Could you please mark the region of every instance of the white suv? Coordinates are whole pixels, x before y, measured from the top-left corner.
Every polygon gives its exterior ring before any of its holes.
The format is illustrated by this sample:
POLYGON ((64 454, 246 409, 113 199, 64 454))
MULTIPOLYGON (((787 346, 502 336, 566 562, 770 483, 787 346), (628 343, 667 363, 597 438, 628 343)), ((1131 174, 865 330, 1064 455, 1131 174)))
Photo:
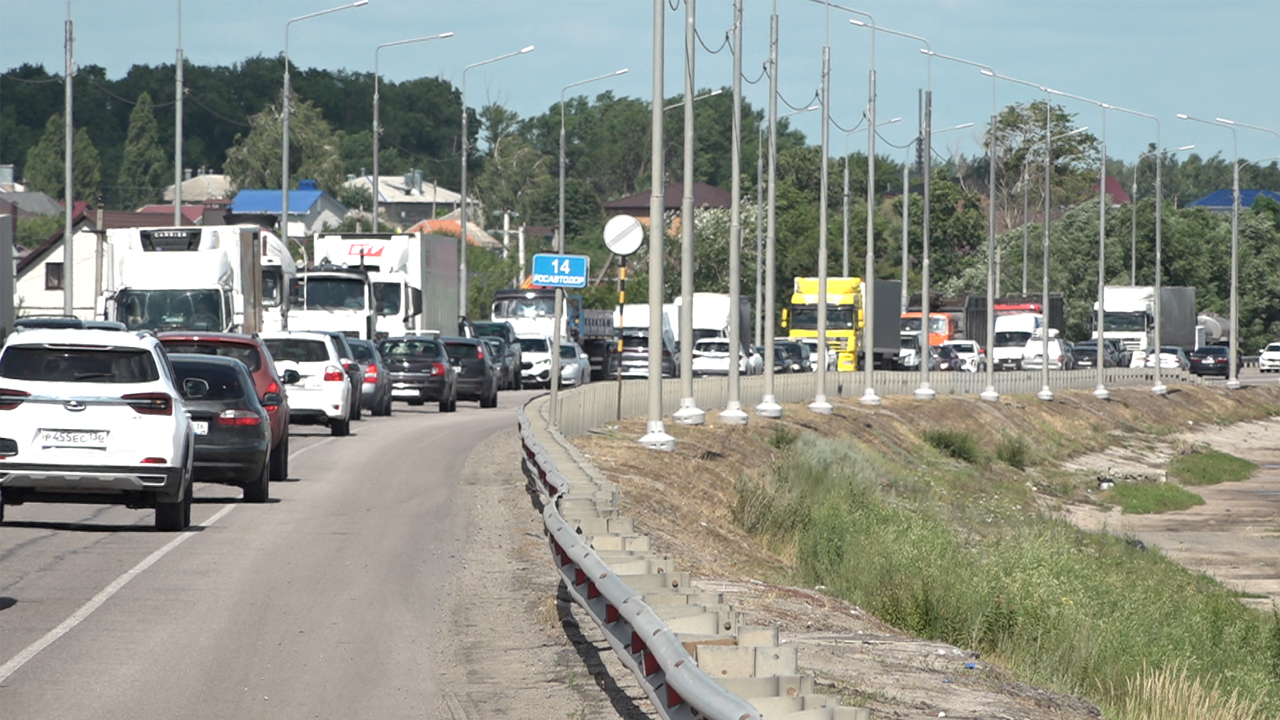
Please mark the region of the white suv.
POLYGON ((156 530, 179 531, 190 525, 193 444, 192 424, 183 409, 174 374, 160 343, 151 335, 99 329, 34 329, 15 332, 0 352, 0 515, 4 506, 33 502, 123 504, 133 508, 155 507, 156 530))
POLYGON ((350 422, 355 411, 350 374, 346 370, 333 339, 326 332, 261 332, 260 337, 270 352, 278 374, 283 375, 286 370, 296 370, 300 376, 298 382, 284 386, 290 410, 290 422, 297 424, 327 424, 333 436, 347 436, 350 431, 350 422))

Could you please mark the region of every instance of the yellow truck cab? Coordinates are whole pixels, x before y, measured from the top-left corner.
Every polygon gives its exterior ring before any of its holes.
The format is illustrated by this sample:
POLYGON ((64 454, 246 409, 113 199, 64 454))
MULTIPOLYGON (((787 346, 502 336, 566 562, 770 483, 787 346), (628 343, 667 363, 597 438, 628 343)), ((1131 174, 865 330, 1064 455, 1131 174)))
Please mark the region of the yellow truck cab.
MULTIPOLYGON (((859 277, 828 277, 826 283, 827 307, 827 320, 826 335, 828 348, 837 352, 837 371, 855 371, 858 366, 858 339, 864 325, 863 306, 863 283, 859 277)), ((815 277, 795 277, 790 306, 782 313, 782 328, 788 331, 789 339, 816 338, 818 325, 819 280, 815 277)))

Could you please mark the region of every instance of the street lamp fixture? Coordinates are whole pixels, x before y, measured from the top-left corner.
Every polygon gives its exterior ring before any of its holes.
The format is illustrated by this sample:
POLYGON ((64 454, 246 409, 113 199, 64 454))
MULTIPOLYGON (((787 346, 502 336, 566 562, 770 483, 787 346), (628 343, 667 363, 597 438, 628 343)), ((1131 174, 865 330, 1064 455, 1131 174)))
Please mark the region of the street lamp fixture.
MULTIPOLYGON (((694 97, 692 101, 696 102, 713 96, 719 95, 723 93, 723 88, 717 89, 704 94, 694 97)), ((670 110, 684 107, 685 103, 683 100, 663 107, 663 112, 670 110)))
MULTIPOLYGON (((459 314, 466 316, 468 304, 468 276, 466 256, 467 247, 468 221, 467 172, 469 149, 468 124, 468 115, 466 103, 466 75, 469 70, 534 51, 534 46, 530 45, 519 50, 466 66, 462 72, 461 93, 462 116, 461 123, 461 190, 459 268, 459 314)), ((558 352, 558 346, 553 353, 553 358, 558 352)))
POLYGON ((380 123, 380 103, 379 82, 380 78, 379 61, 379 54, 382 48, 449 38, 453 36, 454 32, 446 32, 437 35, 415 38, 381 44, 375 50, 375 62, 373 108, 373 156, 371 189, 372 193, 372 228, 375 233, 379 231, 379 206, 380 184, 379 155, 379 143, 382 130, 380 123))
POLYGON ((287 242, 288 237, 289 197, 289 159, 290 141, 289 126, 290 108, 289 31, 292 23, 353 8, 367 5, 370 0, 358 0, 355 2, 292 18, 286 23, 284 53, 284 66, 282 108, 282 193, 280 223, 280 236, 287 242))

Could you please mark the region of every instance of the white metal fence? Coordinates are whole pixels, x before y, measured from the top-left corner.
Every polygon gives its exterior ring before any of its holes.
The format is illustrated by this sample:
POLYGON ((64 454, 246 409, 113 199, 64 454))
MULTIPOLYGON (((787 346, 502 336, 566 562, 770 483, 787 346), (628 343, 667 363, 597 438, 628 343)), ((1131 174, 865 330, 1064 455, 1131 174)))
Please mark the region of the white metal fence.
MULTIPOLYGON (((645 416, 648 411, 648 383, 643 378, 620 381, 596 382, 559 393, 559 429, 566 436, 582 434, 613 420, 645 416)), ((978 395, 986 388, 985 373, 949 372, 930 372, 930 387, 939 395, 978 395)), ((815 373, 774 375, 774 393, 778 402, 800 402, 814 398, 817 382, 815 373)), ((1007 371, 994 374, 996 391, 1003 395, 1032 395, 1044 387, 1040 371, 1007 371)), ((915 372, 875 371, 872 376, 873 387, 879 396, 910 395, 920 386, 920 374, 915 372)), ((694 379, 694 394, 698 407, 705 410, 723 408, 727 404, 728 382, 724 376, 694 379)), ((865 372, 827 372, 826 396, 858 398, 865 393, 865 372)), ((1089 389, 1097 386, 1096 370, 1050 371, 1048 384, 1052 390, 1089 389)), ((1154 371, 1146 368, 1109 368, 1104 371, 1106 387, 1154 385, 1154 371)), ((762 400, 764 377, 758 375, 740 378, 740 403, 748 412, 762 400)), ((663 380, 663 415, 669 415, 680 407, 680 379, 663 380)), ((1201 383, 1202 379, 1185 371, 1162 369, 1161 380, 1165 383, 1201 383)))

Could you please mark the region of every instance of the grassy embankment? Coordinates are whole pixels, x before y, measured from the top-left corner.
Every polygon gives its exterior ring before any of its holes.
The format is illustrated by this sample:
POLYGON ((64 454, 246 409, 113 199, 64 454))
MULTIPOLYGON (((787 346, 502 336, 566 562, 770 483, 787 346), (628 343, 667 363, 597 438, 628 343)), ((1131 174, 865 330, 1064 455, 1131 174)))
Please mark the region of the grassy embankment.
POLYGON ((1189 387, 1173 402, 1125 393, 1101 407, 1084 402, 1044 404, 1026 398, 988 407, 946 397, 927 410, 888 407, 893 423, 857 418, 861 437, 778 428, 762 438, 776 449, 774 466, 741 477, 734 520, 792 561, 798 581, 823 586, 906 632, 980 651, 1013 669, 1023 680, 1087 697, 1120 720, 1191 718, 1250 720, 1280 716, 1280 617, 1246 608, 1230 590, 1124 538, 1083 531, 1044 511, 1046 497, 1119 504, 1131 513, 1184 507, 1200 498, 1182 486, 1248 476, 1252 464, 1220 453, 1189 452, 1169 463, 1170 483, 1121 483, 1108 492, 1096 493, 1096 481, 1054 469, 1060 460, 1120 443, 1153 445, 1186 428, 1188 421, 1223 423, 1277 414, 1276 396, 1232 397, 1220 391, 1189 387))

